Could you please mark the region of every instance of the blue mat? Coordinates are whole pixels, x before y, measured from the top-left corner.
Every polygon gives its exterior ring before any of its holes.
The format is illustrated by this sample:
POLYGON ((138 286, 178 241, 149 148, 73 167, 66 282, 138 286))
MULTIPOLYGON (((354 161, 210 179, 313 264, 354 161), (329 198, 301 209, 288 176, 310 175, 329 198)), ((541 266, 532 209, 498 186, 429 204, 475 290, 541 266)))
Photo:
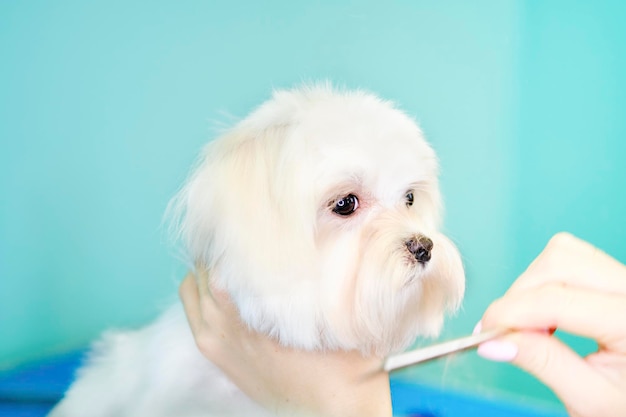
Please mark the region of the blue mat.
POLYGON ((549 411, 523 406, 513 403, 480 397, 466 393, 461 393, 408 382, 391 378, 392 405, 395 416, 418 417, 464 417, 468 416, 487 417, 567 417, 567 413, 555 411, 549 411))
POLYGON ((38 417, 45 416, 55 403, 59 401, 65 391, 72 381, 76 368, 80 365, 84 352, 80 351, 50 358, 44 361, 35 362, 4 373, 0 373, 0 417, 38 417))
MULTIPOLYGON (((0 374, 0 417, 43 417, 61 397, 73 379, 74 372, 81 362, 85 352, 75 352, 26 365, 0 374)), ((417 417, 450 417, 469 416, 492 417, 567 417, 562 413, 552 413, 520 407, 519 405, 490 400, 474 396, 407 382, 392 378, 391 384, 394 415, 417 417)))

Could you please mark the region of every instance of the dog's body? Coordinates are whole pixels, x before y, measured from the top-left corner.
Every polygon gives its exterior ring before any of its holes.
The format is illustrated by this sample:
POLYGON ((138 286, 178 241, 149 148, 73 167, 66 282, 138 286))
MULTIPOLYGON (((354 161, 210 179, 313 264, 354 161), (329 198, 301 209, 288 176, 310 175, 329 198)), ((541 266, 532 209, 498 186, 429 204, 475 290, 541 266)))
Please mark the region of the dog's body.
MULTIPOLYGON (((363 92, 338 92, 326 86, 274 93, 274 97, 225 135, 209 144, 199 165, 171 206, 177 217, 178 230, 194 264, 211 271, 212 285, 227 292, 237 307, 242 320, 252 329, 279 340, 284 345, 309 350, 359 350, 364 355, 382 356, 405 348, 419 335, 433 336, 439 332, 445 312, 457 308, 463 296, 464 278, 460 257, 453 244, 438 231, 440 206, 436 156, 413 121, 390 104, 363 92)), ((262 411, 198 352, 180 306, 175 306, 150 326, 135 332, 110 334, 96 348, 93 358, 51 416, 58 417, 134 417, 264 415, 262 411)))
POLYGON ((77 381, 72 386, 60 404, 52 411, 51 416, 68 417, 149 417, 266 416, 264 412, 246 396, 211 363, 202 357, 195 344, 181 306, 177 305, 172 307, 151 325, 133 332, 115 333, 106 334, 95 346, 89 364, 80 370, 77 381))

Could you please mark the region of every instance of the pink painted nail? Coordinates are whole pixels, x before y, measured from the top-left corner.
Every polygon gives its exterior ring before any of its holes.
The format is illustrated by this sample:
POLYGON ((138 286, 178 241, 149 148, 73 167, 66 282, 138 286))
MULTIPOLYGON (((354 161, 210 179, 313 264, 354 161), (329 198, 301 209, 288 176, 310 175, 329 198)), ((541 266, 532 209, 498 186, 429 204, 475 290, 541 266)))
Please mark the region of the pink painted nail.
POLYGON ((476 325, 473 330, 472 335, 476 335, 480 333, 481 333, 482 329, 482 321, 479 321, 476 325))
POLYGON ((518 348, 515 344, 507 340, 493 340, 481 344, 476 351, 478 355, 486 359, 498 362, 510 362, 517 356, 518 348))

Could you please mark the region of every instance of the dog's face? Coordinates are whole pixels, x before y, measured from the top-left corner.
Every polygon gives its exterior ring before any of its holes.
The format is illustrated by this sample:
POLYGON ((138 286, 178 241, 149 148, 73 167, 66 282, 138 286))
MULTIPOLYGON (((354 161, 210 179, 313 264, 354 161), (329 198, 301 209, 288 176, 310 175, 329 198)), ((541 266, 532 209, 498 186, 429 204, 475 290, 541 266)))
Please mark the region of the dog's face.
POLYGON ((464 275, 460 258, 453 244, 438 231, 440 206, 436 156, 413 121, 391 105, 365 93, 341 93, 322 87, 279 93, 232 130, 209 145, 201 163, 175 201, 180 216, 179 229, 194 261, 211 270, 215 285, 226 290, 237 304, 243 320, 256 330, 278 338, 284 344, 307 349, 359 349, 365 354, 385 355, 405 347, 418 335, 437 335, 446 311, 457 309, 464 292, 464 275))

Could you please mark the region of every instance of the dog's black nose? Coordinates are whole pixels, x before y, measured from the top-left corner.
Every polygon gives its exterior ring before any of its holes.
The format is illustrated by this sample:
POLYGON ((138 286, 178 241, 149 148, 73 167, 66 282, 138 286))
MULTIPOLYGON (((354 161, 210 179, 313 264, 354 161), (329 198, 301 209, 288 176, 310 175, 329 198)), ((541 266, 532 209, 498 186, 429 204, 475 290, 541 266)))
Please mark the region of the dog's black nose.
POLYGON ((418 235, 413 237, 406 241, 406 246, 409 251, 415 258, 415 259, 421 263, 427 263, 431 258, 431 253, 433 246, 432 240, 425 236, 421 235, 418 235))

